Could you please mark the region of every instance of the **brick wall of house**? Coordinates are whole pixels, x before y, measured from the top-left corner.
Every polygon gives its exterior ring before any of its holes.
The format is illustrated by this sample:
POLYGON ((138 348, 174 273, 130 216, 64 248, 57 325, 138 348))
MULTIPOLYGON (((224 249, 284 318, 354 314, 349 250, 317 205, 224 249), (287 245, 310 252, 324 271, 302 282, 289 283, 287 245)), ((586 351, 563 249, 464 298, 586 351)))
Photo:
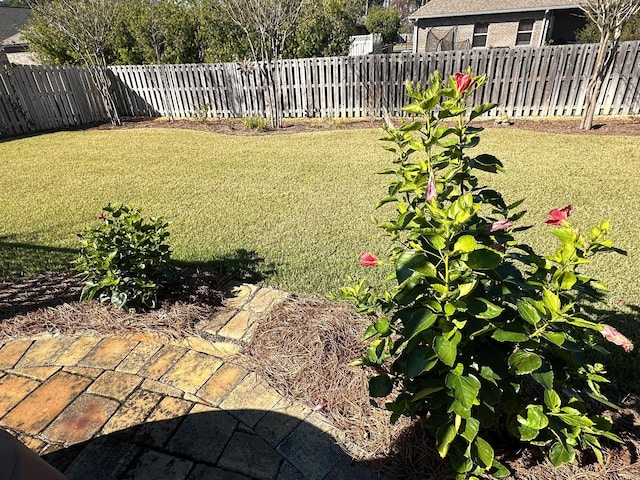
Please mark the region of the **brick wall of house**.
POLYGON ((432 37, 441 38, 454 29, 455 45, 462 45, 466 40, 470 46, 473 40, 474 27, 476 23, 489 23, 486 47, 515 47, 520 19, 529 19, 534 20, 533 31, 531 38, 530 46, 539 46, 544 27, 544 12, 532 12, 522 14, 507 14, 488 16, 451 17, 442 19, 422 19, 418 20, 417 52, 426 51, 428 32, 432 32, 432 37))

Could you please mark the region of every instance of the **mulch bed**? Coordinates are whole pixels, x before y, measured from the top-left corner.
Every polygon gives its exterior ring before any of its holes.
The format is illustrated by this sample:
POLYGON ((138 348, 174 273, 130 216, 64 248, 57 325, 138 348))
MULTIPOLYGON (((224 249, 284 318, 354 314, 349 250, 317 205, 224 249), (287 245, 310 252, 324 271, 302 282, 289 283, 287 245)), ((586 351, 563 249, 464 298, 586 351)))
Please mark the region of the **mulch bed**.
MULTIPOLYGON (((148 118, 124 118, 122 126, 114 126, 110 124, 103 124, 90 127, 97 130, 114 129, 155 128, 165 128, 186 129, 212 132, 231 135, 265 135, 298 133, 329 130, 373 128, 381 128, 384 124, 384 120, 375 118, 365 119, 285 119, 283 129, 260 131, 246 129, 241 119, 221 119, 202 121, 183 119, 170 121, 164 118, 148 118)), ((579 128, 580 118, 542 119, 513 119, 510 124, 500 125, 499 128, 522 129, 551 133, 590 135, 613 135, 640 136, 640 116, 623 116, 618 117, 596 117, 593 130, 585 131, 579 128)), ((487 127, 497 126, 493 120, 483 120, 477 124, 487 127)))

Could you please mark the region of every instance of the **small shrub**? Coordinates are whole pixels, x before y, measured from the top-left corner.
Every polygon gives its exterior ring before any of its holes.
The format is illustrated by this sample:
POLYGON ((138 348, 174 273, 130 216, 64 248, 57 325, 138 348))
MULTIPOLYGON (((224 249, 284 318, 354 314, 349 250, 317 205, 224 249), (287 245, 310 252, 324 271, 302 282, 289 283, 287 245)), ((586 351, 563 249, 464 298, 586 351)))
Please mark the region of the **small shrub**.
POLYGON ((269 123, 267 119, 256 115, 251 115, 243 117, 243 126, 248 130, 267 131, 269 123))
POLYGON ((210 104, 205 104, 197 107, 192 113, 192 117, 197 121, 203 124, 207 123, 208 115, 209 117, 210 104))
POLYGON ((132 206, 123 204, 118 206, 108 204, 100 216, 101 223, 79 235, 81 242, 80 254, 75 263, 75 268, 84 279, 81 300, 90 300, 98 296, 101 302, 109 301, 118 308, 129 307, 143 307, 154 308, 159 287, 169 274, 169 262, 171 251, 167 241, 169 236, 168 223, 161 219, 152 217, 147 222, 141 215, 140 210, 132 206))
POLYGON ((629 351, 634 347, 620 332, 589 317, 585 308, 593 299, 600 300, 606 287, 581 269, 600 253, 617 251, 608 237, 610 226, 608 220, 583 233, 570 222, 571 206, 551 210, 547 225, 560 244, 553 254, 542 256, 513 236, 525 227, 517 226, 524 212, 517 211, 521 201, 508 205, 499 192, 482 183, 474 172, 500 173, 504 166, 494 155, 471 153, 480 141, 481 129, 468 123, 495 106, 489 103, 472 108, 466 103, 473 91, 486 83, 486 77, 459 73, 444 82, 435 74, 429 87, 407 85, 411 102, 404 110, 418 119, 400 127, 386 126, 386 149, 396 154, 392 167, 380 173, 393 176, 386 195, 378 204, 396 203, 394 218, 377 223, 396 243, 387 261, 365 251, 359 261, 364 268, 390 263, 397 285, 379 293, 362 280, 341 290, 341 296, 355 303, 357 311, 374 316, 374 322, 363 335, 369 347, 359 363, 376 371, 369 384, 370 394, 375 399, 395 395, 386 405, 394 422, 402 415, 419 419, 434 432, 438 454, 449 459, 453 476, 461 479, 487 473, 500 478, 509 472, 494 456, 494 441, 521 442, 543 447, 554 467, 574 460, 576 448, 590 448, 602 462, 600 438, 621 441, 611 430, 611 420, 598 414, 597 404, 611 406, 599 387, 608 381, 603 364, 586 362, 592 351, 603 351, 602 338, 629 351))

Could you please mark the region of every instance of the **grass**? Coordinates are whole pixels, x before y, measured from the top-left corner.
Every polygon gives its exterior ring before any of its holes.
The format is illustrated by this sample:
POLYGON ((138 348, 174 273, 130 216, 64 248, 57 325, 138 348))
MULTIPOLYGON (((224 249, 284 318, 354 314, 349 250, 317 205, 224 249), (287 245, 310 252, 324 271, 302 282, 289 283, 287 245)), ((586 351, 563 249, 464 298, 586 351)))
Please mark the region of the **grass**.
MULTIPOLYGON (((326 294, 345 284, 348 276, 375 275, 380 282, 382 269, 364 271, 357 263, 361 251, 385 252, 390 245, 370 220, 373 213, 384 219, 384 212, 373 212, 376 201, 383 195, 388 178, 374 174, 386 166, 391 155, 379 147, 380 130, 347 130, 281 135, 241 137, 174 129, 59 132, 0 143, 0 278, 46 270, 67 269, 78 245, 76 233, 97 221, 101 207, 109 202, 130 202, 142 208, 144 215, 162 216, 171 221, 171 244, 177 261, 229 267, 243 272, 246 279, 264 279, 265 283, 293 292, 326 294)), ((640 161, 640 144, 637 137, 558 135, 502 128, 486 130, 480 148, 503 159, 507 173, 486 179, 513 201, 525 196, 528 213, 522 222, 535 226, 523 235, 544 251, 551 251, 555 241, 542 223, 550 209, 573 203, 575 223, 586 228, 605 218, 611 219, 616 246, 628 250, 629 256, 611 256, 595 264, 592 271, 611 286, 611 302, 604 318, 638 337, 637 313, 640 302, 640 261, 636 248, 638 233, 634 200, 640 196, 640 180, 635 171, 640 161), (606 318, 616 314, 615 323, 606 318), (615 306, 622 299, 626 307, 615 306)), ((640 364, 620 355, 618 375, 636 376, 640 364)))
MULTIPOLYGON (((0 143, 3 174, 0 178, 0 277, 43 269, 64 268, 77 246, 76 233, 96 221, 101 207, 109 202, 131 202, 141 207, 145 215, 160 215, 171 221, 171 242, 176 260, 202 263, 219 262, 249 253, 256 268, 269 272, 268 283, 292 291, 306 293, 328 293, 344 283, 346 276, 363 274, 356 259, 362 250, 384 251, 389 245, 371 221, 372 215, 385 216, 372 210, 377 200, 384 192, 387 178, 374 174, 386 165, 391 155, 380 148, 378 130, 335 131, 288 135, 249 137, 225 136, 204 132, 150 129, 137 130, 62 132, 0 143)), ((629 257, 615 256, 595 267, 608 282, 616 299, 640 305, 640 283, 628 280, 640 278, 640 263, 634 249, 638 232, 632 199, 640 195, 640 181, 634 171, 640 159, 638 138, 626 137, 554 135, 511 129, 488 129, 479 148, 503 159, 507 173, 486 179, 514 200, 525 196, 526 222, 536 226, 524 236, 550 250, 554 240, 541 222, 551 208, 574 204, 573 220, 586 228, 600 219, 611 218, 616 245, 629 251, 629 257)))

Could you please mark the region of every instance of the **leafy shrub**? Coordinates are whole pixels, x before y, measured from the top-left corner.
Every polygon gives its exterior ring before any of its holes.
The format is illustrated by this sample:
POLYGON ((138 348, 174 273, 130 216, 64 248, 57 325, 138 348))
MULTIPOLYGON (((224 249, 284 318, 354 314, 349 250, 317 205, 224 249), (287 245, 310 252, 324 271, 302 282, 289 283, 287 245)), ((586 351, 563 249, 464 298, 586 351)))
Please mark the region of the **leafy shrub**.
POLYGON ((161 284, 168 276, 171 251, 167 243, 169 235, 168 224, 160 218, 150 218, 147 222, 141 215, 140 210, 132 206, 123 204, 118 206, 110 204, 104 208, 100 217, 101 223, 93 228, 87 228, 85 232, 79 235, 81 242, 80 254, 75 263, 75 267, 84 281, 80 300, 91 300, 98 295, 101 302, 109 301, 118 308, 129 307, 145 307, 154 308, 156 304, 156 295, 161 284))
POLYGON ((269 124, 267 119, 256 115, 251 115, 243 117, 243 124, 246 129, 249 130, 266 131, 269 124))
POLYGON ((449 459, 454 476, 460 479, 488 472, 498 478, 508 475, 507 469, 495 458, 492 442, 509 440, 543 446, 554 466, 574 460, 576 448, 591 448, 599 461, 603 461, 599 437, 620 441, 611 431, 611 421, 592 410, 596 403, 612 406, 599 389, 607 381, 603 365, 585 363, 585 352, 604 350, 599 341, 602 337, 630 352, 634 345, 614 328, 591 320, 584 308, 589 300, 602 298, 605 285, 580 271, 598 253, 616 251, 607 236, 611 224, 605 220, 584 234, 570 223, 571 206, 552 210, 546 223, 561 244, 552 255, 539 256, 530 245, 519 243, 512 234, 527 227, 516 226, 524 213, 516 211, 522 200, 508 206, 499 192, 481 183, 475 171, 497 173, 504 169, 500 159, 488 154, 473 155, 468 152, 479 144, 482 129, 468 124, 495 106, 489 103, 472 108, 466 104, 469 96, 486 82, 486 77, 459 73, 444 83, 436 73, 428 87, 407 85, 412 102, 403 110, 420 118, 399 128, 386 127, 386 149, 395 153, 394 166, 380 173, 393 176, 386 196, 377 204, 396 203, 394 218, 377 223, 396 243, 388 261, 366 251, 360 258, 361 266, 374 267, 387 262, 393 267, 397 285, 385 292, 377 292, 363 280, 341 290, 342 297, 354 302, 359 312, 374 315, 375 321, 363 335, 369 346, 357 364, 375 369, 369 385, 371 397, 394 397, 387 405, 393 422, 401 416, 418 418, 434 432, 438 454, 449 459))

